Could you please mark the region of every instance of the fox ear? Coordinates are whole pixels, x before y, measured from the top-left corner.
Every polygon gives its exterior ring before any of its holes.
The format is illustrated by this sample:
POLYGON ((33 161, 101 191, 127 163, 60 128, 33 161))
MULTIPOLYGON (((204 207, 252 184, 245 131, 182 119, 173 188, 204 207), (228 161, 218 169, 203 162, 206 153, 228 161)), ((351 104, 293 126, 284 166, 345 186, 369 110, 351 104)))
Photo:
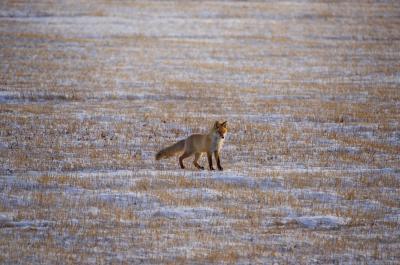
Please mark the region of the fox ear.
POLYGON ((216 121, 214 125, 215 128, 218 128, 220 125, 219 121, 216 121))
POLYGON ((221 126, 226 128, 227 126, 227 121, 224 121, 221 125, 221 126))

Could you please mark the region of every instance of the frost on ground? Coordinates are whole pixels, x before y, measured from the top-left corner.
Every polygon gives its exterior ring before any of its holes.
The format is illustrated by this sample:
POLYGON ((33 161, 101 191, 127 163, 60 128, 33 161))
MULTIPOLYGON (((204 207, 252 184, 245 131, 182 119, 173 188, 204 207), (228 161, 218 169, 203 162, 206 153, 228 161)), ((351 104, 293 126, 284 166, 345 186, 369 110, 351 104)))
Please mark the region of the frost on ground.
POLYGON ((340 226, 346 224, 346 220, 340 217, 332 216, 301 216, 303 217, 294 218, 294 219, 288 218, 290 219, 285 219, 285 223, 286 222, 294 221, 302 225, 307 228, 335 228, 340 226))
MULTIPOLYGON (((266 1, 80 1, 51 3, 44 1, 0 1, 0 264, 288 264, 398 264, 400 260, 400 87, 400 3, 393 1, 266 1), (205 132, 214 120, 228 120, 229 131, 222 154, 223 172, 197 171, 189 159, 185 161, 188 170, 180 170, 176 158, 154 162, 154 155, 161 148, 193 133, 205 132)), ((207 162, 203 156, 200 163, 206 166, 207 162)))

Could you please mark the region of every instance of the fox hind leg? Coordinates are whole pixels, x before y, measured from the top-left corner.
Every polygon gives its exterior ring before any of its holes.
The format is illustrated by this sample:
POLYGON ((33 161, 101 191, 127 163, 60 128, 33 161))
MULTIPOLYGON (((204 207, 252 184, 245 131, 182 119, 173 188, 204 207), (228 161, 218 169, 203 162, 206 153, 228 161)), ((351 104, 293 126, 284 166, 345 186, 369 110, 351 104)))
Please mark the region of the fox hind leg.
POLYGON ((183 169, 185 168, 183 164, 183 160, 188 157, 192 155, 192 153, 186 153, 186 152, 182 154, 179 158, 179 163, 181 168, 183 169))
POLYGON ((204 167, 203 167, 198 164, 198 160, 200 159, 201 155, 201 153, 195 153, 195 158, 193 162, 194 166, 199 169, 202 170, 204 170, 204 167))

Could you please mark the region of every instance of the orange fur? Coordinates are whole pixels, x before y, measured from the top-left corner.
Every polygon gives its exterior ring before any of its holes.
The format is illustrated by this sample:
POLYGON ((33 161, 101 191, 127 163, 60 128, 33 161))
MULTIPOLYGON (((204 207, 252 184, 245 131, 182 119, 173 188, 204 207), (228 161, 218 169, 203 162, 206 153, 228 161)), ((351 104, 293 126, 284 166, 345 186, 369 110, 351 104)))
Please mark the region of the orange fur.
POLYGON ((188 157, 195 155, 195 158, 193 162, 194 166, 199 169, 205 169, 197 163, 203 153, 207 153, 210 170, 214 170, 212 163, 212 154, 214 154, 217 162, 218 169, 223 170, 220 163, 220 159, 219 154, 223 144, 225 137, 227 133, 227 121, 221 123, 217 121, 214 124, 212 128, 208 134, 194 134, 185 139, 178 142, 160 151, 156 155, 156 160, 169 157, 174 155, 178 153, 182 153, 180 157, 179 156, 179 161, 181 168, 185 168, 183 164, 183 160, 188 157))

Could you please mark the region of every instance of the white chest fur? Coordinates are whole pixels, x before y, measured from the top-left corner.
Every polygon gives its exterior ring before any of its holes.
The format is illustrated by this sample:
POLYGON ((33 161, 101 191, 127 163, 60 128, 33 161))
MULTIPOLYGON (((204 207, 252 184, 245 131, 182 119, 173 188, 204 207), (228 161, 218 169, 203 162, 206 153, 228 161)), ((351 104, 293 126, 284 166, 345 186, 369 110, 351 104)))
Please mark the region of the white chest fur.
POLYGON ((224 141, 224 139, 223 139, 217 135, 214 135, 212 138, 211 151, 213 152, 218 151, 218 153, 221 149, 223 145, 224 141))

